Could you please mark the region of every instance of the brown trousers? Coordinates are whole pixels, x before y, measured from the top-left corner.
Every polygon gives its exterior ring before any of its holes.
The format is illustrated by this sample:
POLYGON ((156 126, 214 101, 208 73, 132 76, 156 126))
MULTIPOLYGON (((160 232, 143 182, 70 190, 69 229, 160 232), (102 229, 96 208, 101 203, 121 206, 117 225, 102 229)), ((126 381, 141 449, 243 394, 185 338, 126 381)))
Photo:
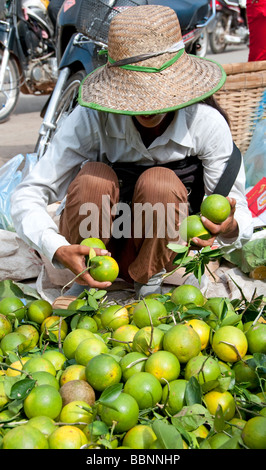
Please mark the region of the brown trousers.
POLYGON ((146 169, 137 179, 134 189, 131 206, 126 205, 127 211, 124 210, 125 206, 116 206, 122 213, 109 213, 120 200, 120 191, 118 178, 114 170, 106 164, 98 162, 90 162, 85 164, 70 185, 67 194, 66 205, 60 219, 60 233, 72 244, 80 243, 82 239, 88 236, 95 237, 102 239, 113 257, 117 260, 120 268, 120 277, 130 282, 135 281, 142 283, 146 283, 150 277, 159 272, 164 268, 169 272, 172 268, 172 261, 175 255, 166 245, 171 241, 178 241, 178 235, 170 230, 177 231, 180 221, 180 217, 184 218, 187 214, 187 189, 175 173, 170 169, 157 166, 146 169), (107 227, 114 227, 115 223, 119 226, 119 220, 121 224, 120 232, 122 236, 117 238, 117 231, 108 233, 107 227), (151 208, 146 219, 144 207, 151 208), (87 203, 93 203, 99 212, 92 210, 92 205, 87 203), (87 222, 89 233, 83 232, 87 222), (108 205, 103 205, 103 196, 108 205))

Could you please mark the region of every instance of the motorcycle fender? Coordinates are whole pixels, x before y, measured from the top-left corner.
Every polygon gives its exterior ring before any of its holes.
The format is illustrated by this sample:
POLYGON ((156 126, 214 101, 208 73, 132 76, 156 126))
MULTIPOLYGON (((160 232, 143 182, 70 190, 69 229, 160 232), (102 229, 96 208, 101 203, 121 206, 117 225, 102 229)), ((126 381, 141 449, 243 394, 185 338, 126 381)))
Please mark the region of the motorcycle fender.
POLYGON ((0 23, 0 44, 6 48, 7 46, 8 48, 8 41, 9 33, 7 28, 9 26, 4 23, 0 23))
POLYGON ((10 53, 12 53, 15 57, 19 57, 19 51, 17 46, 17 42, 16 38, 15 29, 12 29, 11 33, 8 32, 3 24, 0 23, 0 45, 4 47, 9 49, 10 53))
POLYGON ((75 35, 73 35, 66 48, 63 55, 59 65, 60 70, 66 67, 74 68, 74 64, 81 63, 83 67, 87 74, 91 72, 95 69, 95 65, 93 57, 95 53, 95 44, 92 42, 87 42, 81 45, 74 43, 75 35))

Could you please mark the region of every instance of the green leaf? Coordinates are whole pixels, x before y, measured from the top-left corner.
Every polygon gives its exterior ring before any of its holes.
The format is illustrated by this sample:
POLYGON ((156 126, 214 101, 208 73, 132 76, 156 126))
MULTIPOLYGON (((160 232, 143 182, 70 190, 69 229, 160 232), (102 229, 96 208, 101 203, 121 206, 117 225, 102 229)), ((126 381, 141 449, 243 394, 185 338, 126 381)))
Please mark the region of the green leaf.
POLYGON ((214 419, 214 430, 219 433, 220 432, 221 432, 225 429, 226 425, 222 408, 220 404, 219 404, 216 411, 214 419))
POLYGON ((202 400, 202 392, 201 387, 196 377, 192 376, 189 380, 185 390, 185 400, 187 404, 187 405, 200 404, 201 404, 202 400))
POLYGON ((65 317, 69 317, 77 313, 77 310, 63 309, 53 309, 53 314, 59 316, 65 317))
POLYGON ((5 280, 0 282, 0 299, 11 296, 11 297, 14 296, 20 298, 24 298, 29 300, 36 299, 40 299, 40 297, 36 290, 25 284, 12 281, 13 280, 5 280))
POLYGON ((94 249, 92 248, 90 248, 89 256, 89 260, 90 260, 95 257, 96 257, 96 253, 94 249))
POLYGON ((20 400, 25 399, 27 395, 28 395, 35 385, 36 381, 35 380, 26 378, 21 380, 13 385, 11 389, 10 398, 13 399, 18 399, 20 400))
POLYGON ((165 422, 157 419, 152 422, 152 428, 156 435, 159 442, 160 447, 163 449, 183 449, 183 443, 181 434, 177 430, 174 426, 165 422))
POLYGON ((101 403, 101 404, 110 406, 110 405, 120 394, 123 388, 123 384, 121 383, 117 383, 119 384, 115 384, 108 387, 103 391, 98 401, 101 403))
POLYGON ((88 298, 88 302, 90 306, 91 307, 95 310, 99 309, 98 308, 98 304, 96 299, 91 295, 89 295, 88 298))
POLYGON ((99 290, 95 292, 94 297, 95 299, 99 300, 104 297, 107 293, 107 291, 105 290, 99 290))
POLYGON ((109 432, 109 428, 108 427, 104 422, 100 421, 93 421, 93 422, 88 424, 89 433, 94 436, 101 436, 105 435, 109 432))
POLYGON ((223 444, 218 448, 220 449, 239 449, 239 442, 240 438, 239 436, 236 436, 232 437, 228 437, 228 440, 223 444))
POLYGON ((211 313, 211 311, 209 310, 207 310, 202 307, 192 307, 194 308, 189 308, 186 312, 186 314, 193 316, 198 316, 202 318, 204 318, 208 317, 211 313))
POLYGON ((177 253, 184 253, 188 251, 188 247, 187 246, 174 243, 169 243, 167 246, 167 248, 177 253))

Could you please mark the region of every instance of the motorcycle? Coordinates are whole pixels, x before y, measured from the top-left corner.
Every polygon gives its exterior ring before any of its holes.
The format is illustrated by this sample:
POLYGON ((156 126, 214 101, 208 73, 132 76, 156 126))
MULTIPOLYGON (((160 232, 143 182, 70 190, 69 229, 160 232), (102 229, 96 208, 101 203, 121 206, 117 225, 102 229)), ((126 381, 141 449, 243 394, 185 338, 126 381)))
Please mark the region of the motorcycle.
POLYGON ((20 92, 24 94, 33 95, 50 95, 54 88, 58 77, 58 72, 55 51, 55 29, 53 24, 48 15, 45 0, 1 0, 0 5, 0 123, 6 121, 14 110, 18 100, 20 92))
MULTIPOLYGON (((38 159, 43 156, 57 129, 63 124, 64 120, 77 104, 78 91, 82 80, 97 67, 105 64, 108 38, 108 32, 111 19, 125 8, 142 4, 156 4, 157 0, 81 0, 78 2, 66 0, 60 10, 57 17, 57 45, 56 54, 58 61, 59 74, 56 86, 52 94, 41 112, 43 119, 35 149, 38 159)), ((158 0, 158 3, 173 8, 177 13, 179 19, 184 42, 187 53, 202 54, 202 37, 207 25, 215 16, 215 3, 210 11, 209 0, 167 0, 158 0)))
POLYGON ((247 24, 245 6, 245 1, 240 1, 236 0, 226 1, 223 0, 219 1, 216 0, 216 9, 217 13, 215 19, 209 27, 209 42, 211 51, 215 54, 224 52, 227 46, 233 44, 240 45, 248 43, 249 36, 249 32, 247 24))

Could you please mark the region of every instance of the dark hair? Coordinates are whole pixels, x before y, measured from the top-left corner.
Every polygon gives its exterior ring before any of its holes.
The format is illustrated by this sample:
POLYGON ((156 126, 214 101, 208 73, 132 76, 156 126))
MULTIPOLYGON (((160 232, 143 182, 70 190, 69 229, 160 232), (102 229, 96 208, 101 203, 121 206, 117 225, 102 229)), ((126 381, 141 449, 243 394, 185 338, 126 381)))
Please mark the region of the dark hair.
POLYGON ((227 122, 230 128, 230 119, 227 113, 219 104, 216 98, 212 95, 204 100, 203 99, 203 103, 205 103, 210 106, 211 106, 216 109, 217 109, 227 122))

